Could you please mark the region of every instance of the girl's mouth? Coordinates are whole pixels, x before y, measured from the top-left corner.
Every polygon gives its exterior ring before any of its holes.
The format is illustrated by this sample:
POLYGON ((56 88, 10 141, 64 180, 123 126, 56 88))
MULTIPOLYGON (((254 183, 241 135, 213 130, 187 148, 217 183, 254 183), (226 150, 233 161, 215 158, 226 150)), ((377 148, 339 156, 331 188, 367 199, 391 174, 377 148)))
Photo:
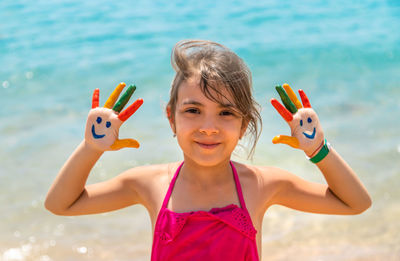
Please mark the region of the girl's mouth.
POLYGON ((307 131, 303 132, 303 133, 306 138, 313 139, 315 138, 316 131, 315 126, 312 133, 309 131, 307 131))
POLYGON ((221 143, 206 143, 196 142, 199 146, 205 149, 212 149, 218 146, 221 143))

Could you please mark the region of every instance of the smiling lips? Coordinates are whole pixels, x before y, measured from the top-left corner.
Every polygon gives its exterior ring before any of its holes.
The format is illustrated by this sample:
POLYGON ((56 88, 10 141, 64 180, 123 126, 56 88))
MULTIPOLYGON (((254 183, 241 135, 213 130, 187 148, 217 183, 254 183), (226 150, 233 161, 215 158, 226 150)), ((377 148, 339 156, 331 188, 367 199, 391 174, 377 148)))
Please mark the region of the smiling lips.
POLYGON ((205 149, 212 149, 218 146, 221 143, 206 143, 196 142, 199 146, 205 149))
POLYGON ((313 139, 315 138, 316 131, 315 126, 312 133, 309 131, 307 131, 303 132, 303 133, 306 138, 313 139))

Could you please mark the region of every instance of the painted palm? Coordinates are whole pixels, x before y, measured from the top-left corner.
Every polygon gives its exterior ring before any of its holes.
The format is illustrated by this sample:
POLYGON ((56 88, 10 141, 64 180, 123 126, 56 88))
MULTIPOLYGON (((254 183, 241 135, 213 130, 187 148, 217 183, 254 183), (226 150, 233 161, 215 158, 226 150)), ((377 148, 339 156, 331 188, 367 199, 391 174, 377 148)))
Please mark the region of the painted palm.
POLYGON ((291 129, 291 136, 281 135, 275 136, 272 141, 274 144, 281 143, 286 144, 294 148, 300 149, 310 156, 320 148, 324 140, 324 134, 317 115, 315 111, 312 108, 308 98, 302 89, 298 91, 302 102, 300 102, 294 92, 288 84, 283 84, 283 86, 276 86, 276 89, 281 98, 283 105, 277 100, 273 98, 270 101, 273 106, 287 123, 291 129))
POLYGON ((137 148, 139 147, 139 142, 133 139, 118 139, 119 135, 119 128, 128 118, 132 116, 143 103, 143 99, 138 99, 126 109, 121 112, 121 110, 125 107, 136 88, 134 85, 129 86, 125 93, 121 97, 117 102, 117 100, 120 94, 126 85, 125 83, 120 83, 115 89, 109 97, 103 107, 99 107, 99 89, 95 89, 92 98, 92 108, 89 113, 87 120, 85 134, 85 141, 97 149, 102 151, 113 150, 118 150, 126 147, 137 148))

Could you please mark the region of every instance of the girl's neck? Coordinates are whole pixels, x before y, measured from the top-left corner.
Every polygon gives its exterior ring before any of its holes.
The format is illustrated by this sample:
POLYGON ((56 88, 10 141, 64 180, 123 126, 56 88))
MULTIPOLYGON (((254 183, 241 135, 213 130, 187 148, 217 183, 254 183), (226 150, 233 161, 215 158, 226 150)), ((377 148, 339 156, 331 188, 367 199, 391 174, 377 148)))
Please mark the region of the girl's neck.
POLYGON ((225 184, 232 181, 232 170, 229 159, 223 161, 215 165, 207 166, 201 165, 185 157, 185 162, 180 171, 180 176, 184 181, 196 186, 197 185, 203 187, 210 187, 225 184))

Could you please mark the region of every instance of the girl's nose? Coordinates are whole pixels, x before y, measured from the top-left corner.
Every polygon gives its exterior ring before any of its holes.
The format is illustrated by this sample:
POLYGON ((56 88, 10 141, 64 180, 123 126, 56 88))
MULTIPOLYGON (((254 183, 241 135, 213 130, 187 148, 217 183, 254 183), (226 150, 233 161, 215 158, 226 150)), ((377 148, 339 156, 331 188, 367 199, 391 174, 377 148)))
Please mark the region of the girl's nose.
POLYGON ((219 133, 219 130, 215 124, 212 120, 210 120, 203 122, 203 123, 199 129, 200 133, 205 134, 208 136, 219 133))

